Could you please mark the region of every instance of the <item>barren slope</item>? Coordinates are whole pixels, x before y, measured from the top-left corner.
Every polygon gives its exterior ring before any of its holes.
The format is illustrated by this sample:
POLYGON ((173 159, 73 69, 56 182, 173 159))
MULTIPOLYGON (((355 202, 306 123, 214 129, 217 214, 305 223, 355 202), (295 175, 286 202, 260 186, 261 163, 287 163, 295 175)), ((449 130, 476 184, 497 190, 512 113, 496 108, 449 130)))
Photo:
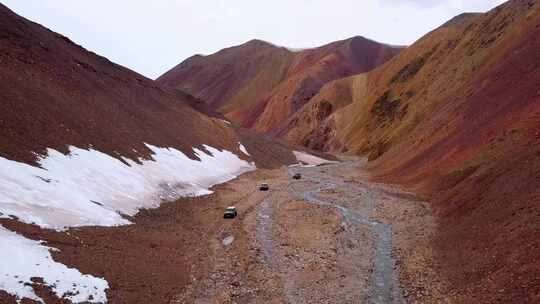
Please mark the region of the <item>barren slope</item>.
POLYGON ((451 300, 461 303, 533 303, 538 301, 540 283, 537 275, 539 268, 540 242, 537 237, 540 226, 540 181, 538 177, 540 166, 540 9, 537 1, 513 0, 485 14, 468 14, 459 16, 424 37, 384 65, 371 72, 330 83, 301 110, 282 133, 288 140, 325 150, 367 155, 374 161, 370 166, 385 180, 408 184, 432 198, 435 210, 440 216, 440 234, 434 239, 440 261, 444 262, 442 270, 456 289, 451 300))
POLYGON ((165 146, 172 146, 188 151, 191 146, 205 142, 216 145, 226 144, 208 134, 223 133, 225 138, 233 135, 227 129, 194 111, 154 85, 152 81, 87 51, 72 43, 69 39, 19 17, 2 6, 0 10, 1 43, 0 48, 0 97, 2 110, 0 111, 2 156, 17 160, 28 161, 36 159, 30 152, 44 153, 46 148, 53 148, 65 152, 68 144, 86 148, 91 144, 97 149, 111 153, 116 151, 125 156, 135 158, 132 149, 149 152, 142 142, 165 146), (181 134, 174 130, 182 130, 181 134))
POLYGON ((83 148, 90 147, 114 155, 120 155, 133 159, 139 156, 148 156, 150 151, 143 143, 159 146, 175 147, 191 156, 191 148, 204 144, 237 151, 237 144, 240 140, 233 130, 223 121, 208 117, 188 105, 194 106, 206 114, 210 113, 197 106, 198 102, 188 95, 181 92, 170 94, 157 87, 153 81, 111 62, 105 58, 94 54, 73 43, 67 38, 13 14, 4 5, 0 9, 1 18, 0 71, 0 121, 2 126, 0 139, 1 155, 10 159, 25 161, 35 161, 36 155, 32 153, 44 154, 46 147, 66 152, 68 144, 83 148), (133 148, 141 153, 134 154, 133 148))

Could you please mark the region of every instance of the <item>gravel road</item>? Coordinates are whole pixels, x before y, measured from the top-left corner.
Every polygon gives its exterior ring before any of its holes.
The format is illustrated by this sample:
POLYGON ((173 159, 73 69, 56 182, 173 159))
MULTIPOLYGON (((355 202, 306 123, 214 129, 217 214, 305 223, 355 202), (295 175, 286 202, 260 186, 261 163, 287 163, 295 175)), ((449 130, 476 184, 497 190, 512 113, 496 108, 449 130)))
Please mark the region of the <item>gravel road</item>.
POLYGON ((274 195, 270 195, 260 206, 257 236, 260 241, 264 255, 264 260, 272 270, 280 273, 286 303, 311 303, 315 300, 332 303, 336 301, 350 300, 354 299, 362 303, 404 303, 398 283, 398 274, 396 270, 396 264, 392 255, 392 226, 377 219, 372 215, 382 194, 357 184, 348 183, 333 173, 341 167, 361 166, 362 161, 355 162, 345 162, 316 167, 293 167, 288 170, 289 176, 300 173, 303 179, 272 191, 286 191, 301 201, 326 208, 331 208, 338 212, 341 218, 342 226, 346 228, 344 242, 360 244, 359 248, 364 248, 361 234, 356 233, 359 228, 367 228, 374 242, 366 242, 366 246, 374 246, 371 256, 356 256, 360 259, 369 259, 372 264, 369 276, 367 289, 357 290, 357 296, 341 294, 339 299, 330 299, 325 296, 333 293, 323 289, 315 292, 321 296, 315 299, 312 291, 307 297, 300 286, 303 282, 295 280, 295 276, 291 276, 286 268, 292 268, 284 257, 280 255, 279 247, 280 242, 273 233, 272 227, 275 215, 273 207, 277 205, 274 195), (340 195, 325 196, 323 193, 339 193, 340 195))

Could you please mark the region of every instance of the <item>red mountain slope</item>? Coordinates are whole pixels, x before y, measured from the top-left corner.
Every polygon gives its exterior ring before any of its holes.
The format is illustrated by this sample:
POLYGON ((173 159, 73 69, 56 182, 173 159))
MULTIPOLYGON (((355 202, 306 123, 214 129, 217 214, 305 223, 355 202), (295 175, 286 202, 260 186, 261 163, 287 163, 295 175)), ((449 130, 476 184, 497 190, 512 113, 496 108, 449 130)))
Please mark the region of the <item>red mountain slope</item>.
MULTIPOLYGON (((0 6, 0 119, 0 156, 18 161, 31 162, 36 160, 36 153, 43 154, 48 147, 67 153, 69 145, 84 148, 91 147, 117 157, 122 156, 133 159, 142 156, 149 156, 150 151, 143 143, 164 147, 174 147, 193 157, 192 147, 199 147, 203 144, 238 152, 237 142, 241 140, 232 128, 218 119, 208 117, 190 106, 195 104, 192 97, 181 92, 171 94, 164 91, 149 79, 111 62, 105 58, 89 52, 62 36, 16 15, 4 6, 0 6)), ((291 154, 289 160, 295 161, 291 154)))
POLYGON ((183 90, 206 101, 228 117, 241 125, 263 132, 276 132, 284 122, 300 108, 329 81, 351 75, 368 71, 383 63, 399 52, 400 48, 391 47, 360 37, 356 37, 317 48, 296 52, 258 40, 251 41, 243 45, 230 48, 209 56, 193 56, 157 79, 158 84, 183 90))
POLYGON ((383 180, 406 184, 431 197, 436 211, 440 215, 439 232, 434 240, 441 269, 448 279, 449 291, 454 294, 448 301, 460 303, 535 303, 539 301, 540 240, 538 236, 540 217, 540 92, 540 9, 537 1, 515 0, 507 3, 485 14, 473 14, 459 16, 421 39, 387 63, 371 72, 327 84, 290 122, 281 134, 292 141, 328 151, 342 151, 370 156, 372 169, 383 180))

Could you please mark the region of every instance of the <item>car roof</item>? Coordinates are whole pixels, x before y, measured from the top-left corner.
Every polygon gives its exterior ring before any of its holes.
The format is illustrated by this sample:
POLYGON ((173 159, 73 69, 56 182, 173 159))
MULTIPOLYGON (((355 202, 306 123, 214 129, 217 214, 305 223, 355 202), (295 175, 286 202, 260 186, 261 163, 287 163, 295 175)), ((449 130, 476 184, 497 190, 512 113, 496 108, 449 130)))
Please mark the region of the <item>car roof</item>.
POLYGON ((233 206, 229 206, 229 207, 226 208, 228 209, 237 209, 233 206))

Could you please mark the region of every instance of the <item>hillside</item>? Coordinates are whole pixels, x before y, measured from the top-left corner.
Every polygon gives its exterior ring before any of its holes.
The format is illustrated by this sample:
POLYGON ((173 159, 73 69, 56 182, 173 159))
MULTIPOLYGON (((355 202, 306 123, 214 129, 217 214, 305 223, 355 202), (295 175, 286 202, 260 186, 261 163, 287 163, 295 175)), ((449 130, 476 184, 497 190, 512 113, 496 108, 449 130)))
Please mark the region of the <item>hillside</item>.
POLYGON ((280 134, 288 140, 321 150, 369 156, 372 170, 381 180, 404 184, 430 198, 439 218, 439 232, 433 237, 440 270, 448 279, 449 302, 462 303, 534 303, 538 301, 538 258, 540 254, 540 244, 537 236, 540 219, 539 199, 540 145, 540 97, 538 89, 540 84, 540 9, 537 1, 514 0, 506 3, 485 14, 465 14, 457 17, 430 33, 374 71, 329 83, 300 110, 280 134))
MULTIPOLYGON (((248 171, 296 163, 297 159, 285 144, 251 134, 235 127, 191 96, 180 91, 164 92, 153 81, 82 48, 65 37, 17 15, 0 4, 0 181, 0 242, 3 248, 0 254, 0 303, 13 303, 20 300, 52 303, 79 302, 104 303, 109 296, 122 290, 115 279, 105 278, 98 267, 74 266, 72 261, 67 266, 53 258, 59 251, 41 241, 53 241, 55 235, 64 235, 64 244, 77 241, 62 231, 75 227, 96 226, 113 227, 132 224, 141 209, 158 208, 162 202, 212 193, 211 187, 230 180, 248 171)), ((114 269, 124 257, 109 260, 109 269, 114 269)), ((132 252, 130 256, 142 258, 145 252, 132 252)))
POLYGON ((187 92, 207 102, 230 119, 240 125, 265 133, 273 133, 280 129, 284 122, 299 109, 329 81, 351 75, 368 71, 385 62, 402 49, 385 45, 360 37, 353 38, 332 43, 318 48, 294 51, 259 40, 252 40, 242 45, 229 48, 208 56, 196 55, 186 60, 157 79, 157 83, 165 87, 176 88, 187 92))
POLYGON ((234 135, 226 127, 194 111, 173 96, 162 91, 150 80, 115 64, 102 57, 88 52, 73 43, 69 39, 16 16, 6 8, 2 7, 0 25, 2 29, 0 50, 1 70, 0 94, 2 110, 0 114, 2 125, 1 142, 3 157, 19 161, 30 162, 36 160, 37 155, 43 155, 48 147, 65 153, 69 145, 85 148, 91 146, 112 155, 117 153, 131 159, 151 154, 143 143, 166 147, 174 147, 189 154, 192 146, 199 146, 204 143, 218 147, 228 145, 226 141, 212 135, 221 132, 226 140, 234 135), (184 130, 180 134, 174 130, 184 130), (168 128, 163 128, 165 122, 168 128), (134 153, 133 149, 141 153, 134 153))

